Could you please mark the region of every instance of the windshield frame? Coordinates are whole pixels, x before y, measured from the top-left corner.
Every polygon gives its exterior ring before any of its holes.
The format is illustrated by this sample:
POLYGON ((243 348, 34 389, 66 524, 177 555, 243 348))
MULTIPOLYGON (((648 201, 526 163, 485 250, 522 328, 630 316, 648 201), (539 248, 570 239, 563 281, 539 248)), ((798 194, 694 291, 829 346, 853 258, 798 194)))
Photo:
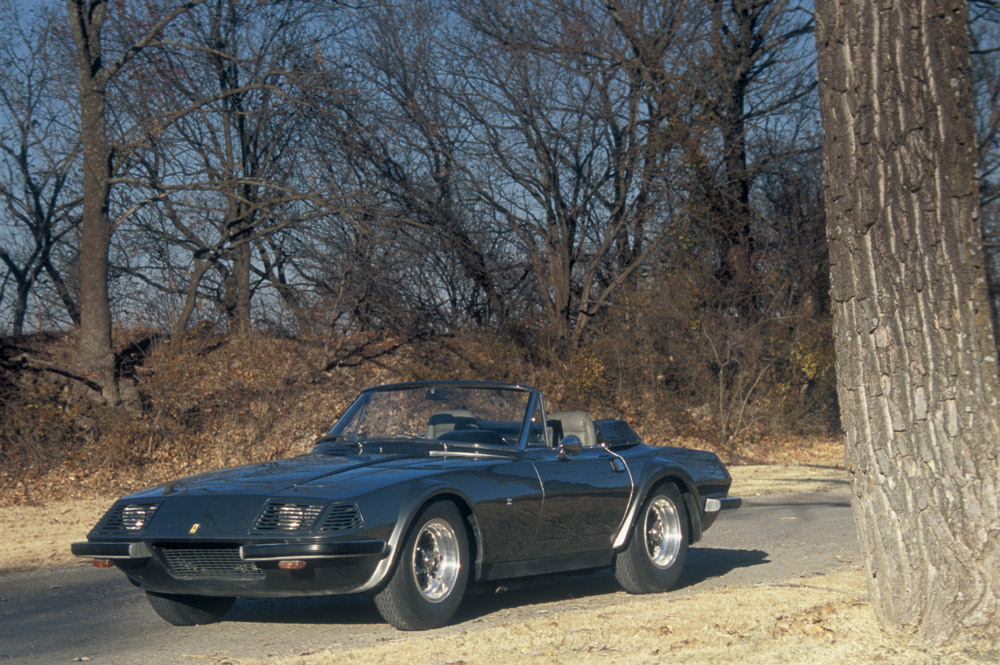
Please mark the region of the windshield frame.
MULTIPOLYGON (((544 421, 545 411, 541 393, 535 387, 499 382, 450 380, 452 381, 416 381, 379 385, 364 389, 337 421, 322 440, 329 441, 336 439, 356 442, 357 428, 363 420, 365 411, 376 394, 385 392, 440 389, 466 389, 497 390, 528 393, 524 411, 521 415, 520 428, 516 445, 498 445, 484 442, 464 443, 459 445, 478 447, 525 450, 530 434, 530 420, 536 412, 541 413, 543 421, 542 428, 545 433, 546 443, 550 445, 544 421)), ((395 437, 380 437, 371 440, 398 441, 395 437)), ((435 439, 422 439, 429 443, 441 443, 435 439)), ((414 437, 413 441, 420 441, 420 437, 414 437)))

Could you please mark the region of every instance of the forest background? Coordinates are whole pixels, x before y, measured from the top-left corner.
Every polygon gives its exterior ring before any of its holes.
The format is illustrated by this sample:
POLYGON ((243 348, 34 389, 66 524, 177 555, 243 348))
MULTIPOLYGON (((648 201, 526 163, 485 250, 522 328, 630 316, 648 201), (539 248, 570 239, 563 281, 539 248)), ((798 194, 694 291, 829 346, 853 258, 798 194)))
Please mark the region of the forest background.
MULTIPOLYGON (((536 384, 554 408, 573 407, 628 418, 651 443, 711 447, 733 463, 825 454, 838 432, 811 3, 775 0, 590 2, 586 0, 343 2, 227 0, 107 3, 101 43, 106 62, 125 62, 106 90, 111 245, 107 286, 114 324, 116 400, 104 398, 76 354, 81 291, 95 275, 81 268, 85 136, 81 129, 78 61, 65 4, 0 1, 0 328, 3 333, 0 382, 0 501, 24 501, 76 491, 135 487, 170 475, 304 451, 364 385, 415 378, 497 379, 536 384), (185 9, 138 52, 133 47, 162 16, 185 9)), ((986 1, 970 3, 984 234, 994 312, 1000 291, 998 171, 1000 164, 1000 9, 986 1)))

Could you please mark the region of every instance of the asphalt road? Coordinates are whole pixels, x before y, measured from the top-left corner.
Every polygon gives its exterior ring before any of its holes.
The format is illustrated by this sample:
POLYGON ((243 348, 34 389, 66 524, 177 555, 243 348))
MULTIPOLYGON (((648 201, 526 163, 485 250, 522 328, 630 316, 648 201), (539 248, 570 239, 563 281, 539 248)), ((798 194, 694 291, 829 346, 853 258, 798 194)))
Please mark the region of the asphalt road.
MULTIPOLYGON (((356 648, 383 641, 413 639, 420 634, 402 633, 383 623, 370 600, 360 597, 322 597, 299 599, 239 599, 223 623, 197 627, 173 627, 160 620, 148 605, 143 594, 129 584, 120 572, 81 565, 40 572, 0 576, 0 664, 36 665, 87 662, 97 665, 139 665, 169 663, 218 663, 234 658, 289 656, 324 649, 356 648)), ((836 567, 857 565, 860 561, 847 487, 827 492, 777 495, 746 499, 741 510, 723 514, 701 542, 691 549, 679 587, 672 594, 686 595, 720 585, 750 585, 818 574, 836 567)), ((641 598, 624 594, 608 572, 582 576, 571 576, 544 584, 466 598, 454 624, 439 631, 467 631, 486 626, 524 621, 541 613, 633 602, 641 598)))

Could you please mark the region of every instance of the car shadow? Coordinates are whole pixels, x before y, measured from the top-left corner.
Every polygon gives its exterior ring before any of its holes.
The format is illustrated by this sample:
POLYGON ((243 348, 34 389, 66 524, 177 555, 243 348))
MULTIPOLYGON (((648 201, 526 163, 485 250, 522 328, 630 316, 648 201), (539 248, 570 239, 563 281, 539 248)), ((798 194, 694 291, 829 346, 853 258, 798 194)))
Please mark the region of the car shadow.
MULTIPOLYGON (((591 598, 625 593, 609 569, 589 573, 556 575, 513 581, 470 590, 453 620, 453 624, 475 621, 501 612, 570 601, 585 601, 591 598)), ((298 598, 240 598, 226 617, 227 622, 287 624, 317 624, 368 625, 384 623, 370 598, 362 595, 347 596, 318 596, 298 598)), ((685 589, 722 576, 733 570, 768 563, 768 555, 765 551, 693 547, 675 589, 685 589)))
POLYGON ((704 547, 692 548, 676 588, 680 589, 694 586, 714 578, 720 577, 734 570, 765 564, 769 562, 768 553, 764 551, 755 549, 751 550, 704 547))
MULTIPOLYGON (((571 574, 514 582, 500 593, 474 595, 467 598, 455 618, 455 622, 475 620, 490 614, 506 610, 575 600, 580 601, 597 596, 619 594, 626 595, 609 569, 587 574, 571 574)), ((685 589, 724 575, 733 570, 768 563, 768 553, 763 551, 697 547, 691 550, 680 579, 674 589, 678 590, 685 589)))
POLYGON ((319 596, 284 598, 239 598, 224 620, 225 622, 282 624, 353 625, 372 625, 385 623, 369 597, 362 595, 345 595, 341 596, 319 596))

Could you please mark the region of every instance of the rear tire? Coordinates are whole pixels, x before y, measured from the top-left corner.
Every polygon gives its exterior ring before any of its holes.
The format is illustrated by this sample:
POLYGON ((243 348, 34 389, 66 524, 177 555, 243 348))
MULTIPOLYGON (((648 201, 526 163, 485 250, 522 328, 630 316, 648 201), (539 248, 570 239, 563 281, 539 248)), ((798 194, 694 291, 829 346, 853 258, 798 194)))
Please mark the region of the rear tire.
POLYGON ((634 525, 630 541, 626 548, 615 555, 614 574, 621 586, 629 593, 640 594, 666 591, 675 585, 683 568, 688 550, 689 532, 688 516, 684 500, 676 486, 672 484, 665 484, 656 488, 644 502, 634 525))
POLYGON ((467 585, 469 561, 468 538, 461 515, 453 504, 439 501, 424 508, 415 520, 387 584, 374 598, 378 610, 386 621, 400 630, 423 630, 440 627, 448 623, 457 610, 467 585))
POLYGON ((234 597, 220 597, 189 595, 167 594, 146 591, 147 598, 154 611, 163 619, 174 626, 187 626, 211 624, 220 621, 227 613, 235 601, 234 597))

